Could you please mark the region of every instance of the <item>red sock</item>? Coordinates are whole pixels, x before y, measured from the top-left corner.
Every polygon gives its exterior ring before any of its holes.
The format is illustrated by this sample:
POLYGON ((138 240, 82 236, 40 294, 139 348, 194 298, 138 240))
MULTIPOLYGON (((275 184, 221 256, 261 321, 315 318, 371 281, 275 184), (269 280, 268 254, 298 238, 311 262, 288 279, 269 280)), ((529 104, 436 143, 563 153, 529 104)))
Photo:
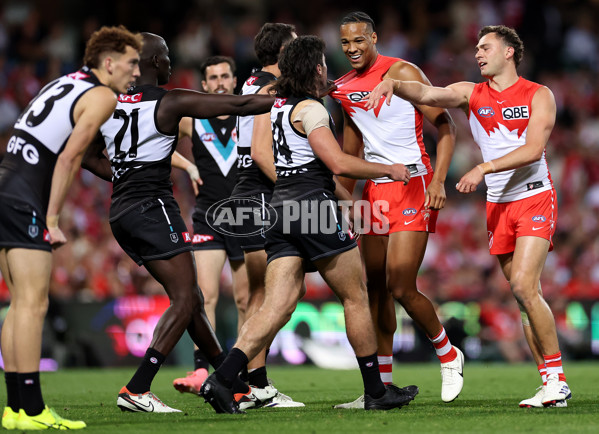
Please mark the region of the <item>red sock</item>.
POLYGON ((545 386, 547 383, 547 369, 544 363, 539 365, 538 364, 538 369, 539 373, 541 376, 542 380, 542 384, 545 386))
POLYGON ((547 375, 558 374, 559 381, 566 381, 566 378, 563 369, 561 355, 561 351, 553 355, 544 355, 545 365, 547 369, 547 375))
POLYGON ((445 363, 450 362, 456 359, 457 353, 448 338, 445 331, 443 326, 440 332, 436 337, 429 338, 435 348, 436 354, 439 359, 441 363, 445 363))
POLYGON ((382 382, 387 385, 392 383, 392 369, 393 355, 378 355, 379 370, 382 382))

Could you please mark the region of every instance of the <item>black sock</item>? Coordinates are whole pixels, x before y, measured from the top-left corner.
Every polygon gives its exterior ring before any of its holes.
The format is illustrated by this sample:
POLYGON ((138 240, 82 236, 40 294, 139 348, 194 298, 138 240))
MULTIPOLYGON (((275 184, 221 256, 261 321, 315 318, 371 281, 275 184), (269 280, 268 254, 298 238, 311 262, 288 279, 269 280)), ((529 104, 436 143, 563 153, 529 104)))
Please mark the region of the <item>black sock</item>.
POLYGON ((231 350, 224 361, 215 372, 217 377, 226 387, 231 388, 235 379, 244 366, 246 366, 249 361, 244 352, 239 349, 234 347, 231 350))
POLYGON ((44 410, 45 406, 42 396, 41 389, 39 372, 25 373, 17 373, 18 381, 18 390, 21 408, 30 416, 38 415, 44 410))
POLYGON ((224 352, 221 352, 218 356, 211 360, 209 360, 210 365, 215 369, 219 368, 226 358, 226 356, 224 352))
POLYGON ((247 370, 247 365, 243 367, 243 368, 239 374, 239 377, 243 382, 248 383, 249 379, 248 368, 247 370))
POLYGON ((250 385, 259 388, 264 388, 268 386, 267 372, 265 366, 258 368, 253 370, 248 373, 248 380, 250 385))
POLYGON ((365 393, 371 397, 376 399, 384 395, 385 389, 383 382, 381 381, 378 362, 377 353, 372 354, 374 355, 363 357, 357 357, 358 364, 360 369, 364 384, 365 393))
POLYGON ((7 394, 7 406, 11 408, 13 412, 18 413, 20 407, 18 379, 18 374, 15 372, 5 372, 5 379, 7 394))
POLYGON ((234 378, 232 385, 232 390, 234 394, 240 394, 238 393, 247 394, 250 390, 250 386, 249 388, 248 384, 241 380, 239 376, 238 376, 234 378))
POLYGON ((164 355, 152 348, 148 348, 142 361, 136 372, 126 386, 130 393, 139 394, 149 391, 153 380, 165 359, 164 355))
POLYGON ((208 370, 210 365, 206 357, 203 352, 199 349, 198 349, 194 351, 194 370, 200 369, 204 369, 208 370))

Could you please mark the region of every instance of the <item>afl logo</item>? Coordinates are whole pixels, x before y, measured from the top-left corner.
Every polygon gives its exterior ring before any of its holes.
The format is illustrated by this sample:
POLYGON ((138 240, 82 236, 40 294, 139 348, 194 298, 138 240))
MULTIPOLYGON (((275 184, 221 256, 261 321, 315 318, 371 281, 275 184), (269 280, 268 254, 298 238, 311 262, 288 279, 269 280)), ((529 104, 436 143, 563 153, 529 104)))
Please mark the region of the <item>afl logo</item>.
POLYGON ((537 216, 533 216, 532 219, 533 222, 544 222, 546 221, 546 217, 542 215, 535 215, 537 216))
POLYGON ((348 99, 353 102, 359 102, 363 100, 369 96, 370 92, 366 91, 363 91, 359 92, 354 92, 347 95, 348 99))
POLYGON ((407 208, 409 209, 404 209, 402 213, 403 213, 404 216, 409 216, 414 215, 418 212, 413 208, 407 208))
POLYGON ((482 107, 478 109, 478 114, 482 117, 491 117, 495 114, 493 109, 490 107, 482 107))
POLYGON ((216 134, 214 133, 203 133, 200 137, 200 139, 204 142, 211 142, 215 140, 216 138, 216 134))

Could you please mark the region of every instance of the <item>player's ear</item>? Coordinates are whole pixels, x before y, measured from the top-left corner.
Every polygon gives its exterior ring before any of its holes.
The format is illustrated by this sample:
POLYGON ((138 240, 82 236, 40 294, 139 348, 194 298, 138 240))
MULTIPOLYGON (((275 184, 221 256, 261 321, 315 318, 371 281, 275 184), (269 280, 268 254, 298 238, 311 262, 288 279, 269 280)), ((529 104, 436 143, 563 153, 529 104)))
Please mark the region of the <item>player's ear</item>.
POLYGON ((159 62, 158 57, 159 56, 155 55, 153 56, 152 57, 152 62, 153 66, 157 68, 159 67, 159 62))
POLYGON ((376 32, 373 32, 371 36, 371 37, 373 44, 376 44, 378 39, 378 37, 376 32))
POLYGON ((208 93, 207 82, 203 80, 202 79, 201 84, 202 88, 204 92, 208 93))
POLYGON ((106 70, 109 74, 112 74, 113 70, 113 63, 114 59, 110 56, 106 56, 102 62, 106 70))

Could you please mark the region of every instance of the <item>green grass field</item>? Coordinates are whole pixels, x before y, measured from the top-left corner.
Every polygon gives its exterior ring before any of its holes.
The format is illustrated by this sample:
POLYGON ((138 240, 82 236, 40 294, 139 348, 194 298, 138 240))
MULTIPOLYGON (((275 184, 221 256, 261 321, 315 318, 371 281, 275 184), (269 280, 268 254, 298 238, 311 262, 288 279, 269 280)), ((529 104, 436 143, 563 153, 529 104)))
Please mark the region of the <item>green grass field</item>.
POLYGON ((409 406, 388 412, 332 409, 334 404, 355 399, 362 392, 359 371, 333 371, 310 367, 269 367, 269 375, 281 391, 306 404, 304 409, 263 409, 248 411, 248 415, 218 415, 201 398, 175 391, 172 386, 172 379, 185 373, 183 369, 163 367, 154 381, 153 392, 169 405, 182 410, 183 414, 157 414, 123 413, 116 405, 116 393, 129 379, 135 369, 81 369, 42 374, 45 401, 65 417, 83 419, 89 424, 86 432, 164 433, 201 433, 224 432, 251 433, 338 433, 342 432, 447 433, 554 432, 599 433, 599 368, 597 363, 566 363, 566 372, 573 396, 567 408, 533 409, 519 409, 518 402, 533 395, 540 381, 532 363, 523 365, 489 364, 467 364, 465 368, 465 386, 459 398, 453 403, 445 404, 440 401, 440 377, 438 364, 407 364, 394 367, 394 381, 400 385, 415 384, 420 387, 420 394, 409 406))

